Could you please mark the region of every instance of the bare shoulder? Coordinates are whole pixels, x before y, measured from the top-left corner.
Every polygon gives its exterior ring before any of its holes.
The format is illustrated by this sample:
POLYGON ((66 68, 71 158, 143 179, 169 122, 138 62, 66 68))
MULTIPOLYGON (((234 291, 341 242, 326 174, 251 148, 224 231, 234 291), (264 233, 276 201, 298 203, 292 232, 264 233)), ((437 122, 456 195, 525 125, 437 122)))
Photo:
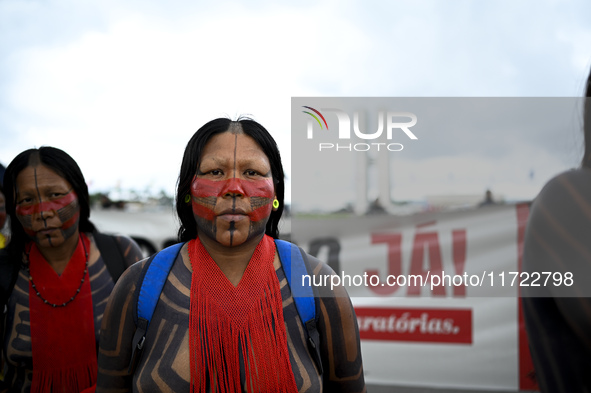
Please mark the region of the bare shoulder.
POLYGON ((314 286, 318 297, 317 307, 318 317, 318 328, 320 336, 320 350, 323 367, 327 367, 323 383, 325 391, 352 392, 365 392, 365 386, 359 332, 354 309, 346 289, 340 284, 340 280, 330 280, 338 274, 327 264, 311 255, 307 255, 308 265, 308 272, 317 279, 314 286))
POLYGON ((575 203, 578 208, 591 206, 591 201, 589 198, 591 195, 591 169, 583 168, 578 168, 564 172, 554 177, 548 181, 534 201, 534 206, 539 205, 550 206, 559 208, 566 203, 575 203))
POLYGON ((146 258, 133 264, 125 270, 115 285, 111 297, 126 297, 129 293, 133 293, 137 284, 139 278, 145 265, 149 258, 146 258))
POLYGON ((128 247, 135 247, 139 248, 138 244, 130 237, 125 235, 119 234, 115 234, 117 235, 113 235, 113 236, 122 248, 123 249, 127 248, 128 247))
POLYGON ((337 274, 328 264, 309 254, 306 254, 308 267, 307 268, 311 276, 315 276, 310 280, 315 289, 317 296, 321 298, 328 298, 326 297, 341 299, 340 301, 344 301, 349 304, 349 296, 344 286, 341 285, 341 280, 332 280, 331 276, 337 276, 337 274))
POLYGON ((308 265, 308 269, 312 274, 317 275, 332 275, 336 274, 332 268, 327 264, 314 256, 307 253, 306 254, 308 265))
MULTIPOLYGON (((575 291, 582 289, 577 284, 581 277, 588 277, 591 272, 591 264, 588 259, 591 254, 591 243, 588 238, 591 228, 591 169, 576 169, 559 174, 550 180, 543 188, 532 204, 526 230, 523 255, 524 269, 530 272, 559 272, 574 277, 575 285, 571 286, 550 287, 553 295, 570 296, 577 296, 581 294, 575 291)), ((526 292, 533 291, 537 294, 547 296, 545 286, 535 290, 530 288, 526 292)))
POLYGON ((121 235, 114 235, 115 238, 124 257, 127 266, 130 266, 143 258, 143 254, 141 249, 137 243, 131 238, 127 236, 121 235))
POLYGON ((102 247, 112 247, 114 242, 117 247, 117 251, 123 258, 126 268, 142 259, 144 256, 141 249, 133 239, 127 236, 120 234, 109 235, 101 233, 99 239, 91 233, 87 233, 88 236, 92 238, 100 253, 100 244, 102 243, 102 247), (101 243, 98 243, 100 239, 101 243))
MULTIPOLYGON (((564 172, 551 179, 543 188, 532 204, 529 223, 529 227, 538 228, 542 235, 547 232, 542 230, 546 227, 562 227, 566 233, 574 233, 591 228, 591 169, 582 168, 564 172)), ((548 231, 547 235, 555 236, 548 231)))

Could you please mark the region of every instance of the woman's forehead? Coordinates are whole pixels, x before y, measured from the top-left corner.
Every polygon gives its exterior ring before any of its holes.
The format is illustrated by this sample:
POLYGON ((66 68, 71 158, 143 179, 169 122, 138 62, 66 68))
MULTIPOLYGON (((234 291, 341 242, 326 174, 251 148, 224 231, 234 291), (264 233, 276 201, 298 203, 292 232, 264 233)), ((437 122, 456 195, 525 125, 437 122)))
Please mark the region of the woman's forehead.
POLYGON ((263 158, 267 161, 269 161, 267 156, 261 147, 253 138, 246 134, 242 133, 235 134, 237 133, 224 132, 213 136, 206 144, 201 154, 201 160, 223 157, 236 157, 241 156, 242 159, 249 156, 263 158))
POLYGON ((70 182, 55 170, 50 167, 40 163, 37 165, 29 165, 22 170, 18 175, 16 184, 17 188, 27 186, 27 185, 36 187, 41 186, 63 185, 71 187, 70 182))

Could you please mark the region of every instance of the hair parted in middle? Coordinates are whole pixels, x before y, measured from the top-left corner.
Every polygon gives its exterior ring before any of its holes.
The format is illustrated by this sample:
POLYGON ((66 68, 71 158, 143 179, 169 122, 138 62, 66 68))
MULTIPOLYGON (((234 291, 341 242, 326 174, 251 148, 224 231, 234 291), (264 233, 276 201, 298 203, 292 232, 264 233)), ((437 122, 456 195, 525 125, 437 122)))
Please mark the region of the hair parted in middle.
POLYGON ((15 201, 17 177, 27 166, 43 165, 49 168, 71 184, 77 196, 80 209, 80 220, 78 225, 81 232, 95 232, 95 226, 90 220, 90 200, 87 184, 80 168, 74 159, 67 153, 61 149, 49 146, 42 147, 29 149, 22 152, 15 157, 6 169, 4 180, 5 193, 7 212, 10 216, 11 240, 7 248, 10 253, 16 255, 22 254, 28 238, 16 216, 16 199, 15 201))
POLYGON ((185 202, 186 196, 190 194, 191 183, 200 164, 201 157, 204 147, 213 136, 226 132, 234 132, 238 130, 254 139, 269 159, 277 199, 279 203, 277 210, 273 210, 267 223, 265 233, 274 238, 279 238, 278 226, 284 207, 284 194, 285 190, 284 173, 279 150, 275 141, 268 131, 259 123, 249 118, 241 117, 234 121, 227 118, 217 118, 203 125, 192 137, 186 146, 177 183, 176 208, 181 225, 178 234, 179 240, 185 242, 197 237, 197 225, 193 214, 192 205, 185 202))

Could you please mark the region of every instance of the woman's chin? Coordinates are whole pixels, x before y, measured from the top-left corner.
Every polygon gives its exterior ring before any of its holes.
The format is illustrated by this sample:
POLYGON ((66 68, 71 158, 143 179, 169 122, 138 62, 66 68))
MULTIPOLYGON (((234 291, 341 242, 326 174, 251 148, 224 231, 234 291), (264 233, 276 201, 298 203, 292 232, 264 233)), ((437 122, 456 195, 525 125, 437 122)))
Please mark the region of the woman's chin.
POLYGON ((43 248, 51 248, 58 247, 64 244, 64 240, 62 236, 45 236, 41 237, 37 237, 35 240, 38 247, 43 248))
POLYGON ((244 234, 238 231, 224 231, 226 232, 216 235, 216 241, 221 245, 227 247, 235 247, 244 244, 248 238, 244 234))

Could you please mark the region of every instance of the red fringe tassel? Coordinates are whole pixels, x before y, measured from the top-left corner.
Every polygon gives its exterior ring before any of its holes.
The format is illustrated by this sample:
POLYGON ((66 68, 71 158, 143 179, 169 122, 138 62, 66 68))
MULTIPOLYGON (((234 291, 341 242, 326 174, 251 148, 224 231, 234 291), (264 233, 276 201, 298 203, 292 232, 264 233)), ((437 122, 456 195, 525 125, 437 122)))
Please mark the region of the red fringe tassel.
POLYGON ((191 292, 190 323, 191 379, 191 391, 205 393, 208 382, 212 392, 232 393, 244 390, 248 392, 298 392, 289 359, 281 293, 273 264, 275 246, 271 237, 265 236, 258 245, 237 288, 232 285, 209 255, 198 239, 189 242, 189 253, 193 270, 191 292), (241 362, 243 366, 243 388, 241 380, 241 362))

